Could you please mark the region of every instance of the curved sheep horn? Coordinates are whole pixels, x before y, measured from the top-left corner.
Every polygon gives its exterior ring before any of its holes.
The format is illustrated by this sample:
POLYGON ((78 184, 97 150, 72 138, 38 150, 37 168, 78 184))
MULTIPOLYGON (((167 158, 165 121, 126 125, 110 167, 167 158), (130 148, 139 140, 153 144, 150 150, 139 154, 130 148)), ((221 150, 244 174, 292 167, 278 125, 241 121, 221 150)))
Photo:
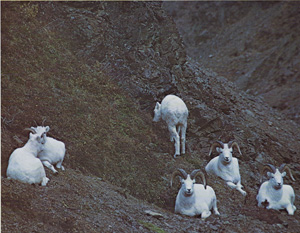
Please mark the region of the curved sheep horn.
POLYGON ((291 170, 286 164, 282 164, 279 168, 279 170, 282 174, 285 170, 287 170, 290 176, 293 181, 296 181, 291 172, 291 170))
POLYGON ((45 123, 46 119, 45 117, 42 123, 42 126, 44 126, 44 121, 45 123))
POLYGON ((34 122, 36 126, 37 128, 38 126, 38 125, 36 121, 34 119, 34 122))
POLYGON ((27 130, 30 131, 35 134, 37 133, 34 129, 30 128, 26 128, 23 130, 27 130))
POLYGON ((216 147, 220 147, 224 148, 224 143, 220 141, 216 141, 218 142, 214 142, 210 148, 209 155, 210 157, 212 152, 216 147))
POLYGON ((241 155, 242 155, 241 151, 238 144, 236 143, 238 142, 231 141, 228 143, 228 147, 231 148, 236 147, 241 155))
POLYGON ((171 178, 170 186, 172 187, 173 181, 173 180, 176 176, 180 176, 184 178, 185 179, 186 179, 188 174, 187 174, 185 170, 181 169, 177 169, 179 170, 174 171, 171 178))
POLYGON ((195 179, 196 177, 200 175, 205 189, 206 189, 206 184, 207 186, 206 182, 206 179, 204 173, 200 171, 202 170, 199 169, 195 169, 195 171, 194 169, 190 175, 191 179, 195 179))
POLYGON ((271 171, 273 173, 277 172, 276 171, 275 165, 274 167, 272 164, 267 164, 265 165, 264 165, 260 173, 260 184, 262 181, 263 175, 266 170, 271 171))

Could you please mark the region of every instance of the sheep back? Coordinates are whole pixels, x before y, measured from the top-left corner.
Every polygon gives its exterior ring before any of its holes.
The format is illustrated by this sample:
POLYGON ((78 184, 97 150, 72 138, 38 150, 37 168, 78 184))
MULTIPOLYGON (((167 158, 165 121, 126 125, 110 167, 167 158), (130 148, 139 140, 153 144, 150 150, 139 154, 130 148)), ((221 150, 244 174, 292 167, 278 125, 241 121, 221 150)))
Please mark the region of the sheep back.
POLYGON ((42 151, 38 154, 38 158, 43 161, 48 161, 52 164, 55 164, 63 160, 65 155, 66 150, 65 148, 65 144, 62 142, 50 137, 47 137, 46 142, 44 145, 43 151, 42 151))
POLYGON ((23 151, 22 152, 20 147, 11 154, 7 170, 7 177, 13 179, 18 180, 24 183, 35 184, 40 184, 43 182, 43 178, 46 177, 45 171, 41 161, 30 153, 23 151))
POLYGON ((174 95, 167 95, 163 100, 161 103, 161 109, 162 119, 168 124, 174 125, 181 124, 182 124, 187 121, 188 114, 188 110, 186 105, 181 98, 178 97, 174 95))

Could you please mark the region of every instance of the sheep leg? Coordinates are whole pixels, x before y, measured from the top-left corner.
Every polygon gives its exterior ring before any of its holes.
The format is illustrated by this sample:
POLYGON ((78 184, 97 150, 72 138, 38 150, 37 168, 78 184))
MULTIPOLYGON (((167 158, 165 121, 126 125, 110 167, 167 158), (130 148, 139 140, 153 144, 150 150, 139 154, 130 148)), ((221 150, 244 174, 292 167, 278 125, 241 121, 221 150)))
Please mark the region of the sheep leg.
POLYGON ((177 158, 175 157, 180 155, 180 149, 179 136, 176 130, 176 126, 168 126, 168 127, 170 134, 171 138, 171 142, 175 141, 175 151, 174 158, 177 158))
POLYGON ((240 182, 236 184, 232 183, 234 182, 228 181, 226 183, 230 188, 235 189, 242 193, 243 196, 246 196, 247 194, 243 189, 242 191, 242 186, 240 182))
POLYGON ((61 169, 63 172, 65 169, 63 165, 62 167, 62 162, 64 161, 61 161, 56 164, 56 168, 61 169))
POLYGON ((216 198, 213 202, 213 208, 215 215, 220 215, 220 214, 217 207, 217 202, 216 198))
POLYGON ((44 165, 45 166, 52 170, 54 173, 58 173, 58 172, 50 162, 45 160, 46 161, 42 161, 42 162, 44 165))
POLYGON ((286 209, 289 215, 294 215, 294 210, 295 212, 296 208, 294 205, 290 204, 291 205, 288 205, 286 209))
POLYGON ((45 177, 44 177, 43 177, 42 181, 41 186, 46 186, 47 182, 48 184, 49 178, 45 177))
POLYGON ((242 187, 243 187, 239 181, 237 184, 237 188, 236 189, 241 193, 242 193, 243 196, 246 196, 247 194, 243 189, 242 191, 242 187))
POLYGON ((186 137, 186 133, 187 125, 186 122, 183 126, 182 124, 181 131, 181 140, 182 154, 185 154, 185 149, 186 137))
POLYGON ((207 210, 209 211, 206 211, 202 212, 201 217, 203 219, 204 219, 210 216, 211 215, 211 211, 207 210))

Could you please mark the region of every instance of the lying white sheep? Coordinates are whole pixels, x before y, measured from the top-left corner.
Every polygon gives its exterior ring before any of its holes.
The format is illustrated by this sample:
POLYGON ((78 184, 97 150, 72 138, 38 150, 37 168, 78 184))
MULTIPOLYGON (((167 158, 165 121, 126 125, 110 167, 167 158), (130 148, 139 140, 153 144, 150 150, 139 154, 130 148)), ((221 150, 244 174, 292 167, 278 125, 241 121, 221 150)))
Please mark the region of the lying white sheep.
POLYGON ((168 95, 162 100, 161 104, 157 102, 154 111, 154 117, 152 121, 157 122, 161 119, 166 122, 170 134, 170 138, 171 142, 175 142, 175 151, 174 158, 180 155, 180 132, 181 134, 181 140, 182 154, 185 154, 186 131, 187 127, 188 110, 185 104, 182 99, 174 95, 168 95))
POLYGON ((277 170, 272 164, 268 164, 263 167, 261 174, 260 182, 262 182, 262 177, 265 171, 270 170, 267 173, 269 180, 264 182, 260 187, 258 194, 256 198, 258 202, 258 206, 261 207, 266 206, 267 209, 276 209, 274 210, 286 209, 289 215, 294 215, 294 211, 296 210, 296 206, 294 204, 295 198, 295 194, 293 188, 289 185, 283 185, 283 178, 286 174, 285 170, 289 171, 289 174, 293 181, 296 181, 292 175, 291 171, 286 164, 282 164, 277 170))
POLYGON ((235 189, 242 193, 245 197, 247 193, 243 190, 242 191, 241 179, 239 170, 239 166, 238 159, 232 156, 233 147, 237 148, 240 154, 241 154, 240 148, 236 142, 231 141, 227 144, 220 141, 216 141, 218 142, 213 143, 211 147, 209 152, 209 156, 211 155, 213 150, 216 148, 216 149, 220 154, 209 162, 205 168, 206 172, 209 174, 213 174, 223 179, 230 188, 235 189))
POLYGON ((49 180, 46 175, 44 168, 41 161, 37 158, 37 154, 43 149, 44 138, 43 135, 30 133, 29 139, 25 145, 21 148, 14 150, 9 159, 7 171, 7 179, 13 179, 18 180, 24 183, 35 184, 40 184, 45 187, 49 180))
POLYGON ((173 180, 176 176, 180 176, 181 183, 181 187, 178 193, 176 198, 175 209, 175 213, 191 216, 195 216, 200 215, 203 220, 211 215, 211 209, 213 209, 216 215, 220 215, 217 208, 217 201, 216 196, 214 191, 211 187, 206 185, 206 180, 204 174, 198 169, 194 170, 191 174, 187 174, 183 169, 178 169, 172 174, 171 183, 171 188, 172 186, 173 180), (202 178, 203 184, 195 184, 195 179, 199 174, 202 178))
POLYGON ((51 137, 46 136, 46 133, 50 130, 49 126, 39 126, 35 127, 27 128, 27 130, 29 130, 34 133, 40 134, 45 136, 45 141, 43 151, 42 151, 38 154, 38 158, 41 160, 44 165, 50 169, 55 173, 59 173, 58 172, 54 167, 53 165, 56 165, 56 169, 57 168, 64 170, 64 168, 62 165, 66 151, 64 143, 55 139, 51 137))

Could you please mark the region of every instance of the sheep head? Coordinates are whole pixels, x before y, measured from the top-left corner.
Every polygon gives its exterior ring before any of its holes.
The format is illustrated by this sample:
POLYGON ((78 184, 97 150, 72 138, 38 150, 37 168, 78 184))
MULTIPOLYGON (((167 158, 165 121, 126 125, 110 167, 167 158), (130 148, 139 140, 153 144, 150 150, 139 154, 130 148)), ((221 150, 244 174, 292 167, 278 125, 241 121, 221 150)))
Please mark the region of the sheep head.
POLYGON ((286 170, 288 171, 290 176, 293 181, 295 181, 290 169, 286 164, 282 164, 278 169, 274 166, 270 164, 265 164, 260 173, 260 182, 262 182, 263 174, 264 174, 266 170, 267 172, 268 170, 267 175, 269 179, 269 181, 272 185, 273 188, 279 190, 277 189, 281 189, 283 185, 283 177, 287 176, 286 175, 286 170))
POLYGON ((160 121, 161 117, 161 104, 157 102, 155 107, 154 110, 154 116, 153 121, 156 122, 160 121))
POLYGON ((222 163, 227 164, 231 162, 232 160, 232 152, 234 147, 236 147, 238 150, 240 154, 242 154, 240 149, 237 143, 233 141, 231 141, 228 143, 224 143, 220 141, 216 141, 218 142, 213 143, 211 147, 209 152, 209 156, 211 156, 213 150, 216 149, 220 154, 220 156, 222 163))
POLYGON ((172 186, 173 180, 176 176, 180 176, 181 185, 181 189, 183 189, 184 193, 185 196, 189 196, 193 195, 194 191, 194 185, 196 181, 195 179, 197 176, 201 176, 203 184, 206 190, 206 180, 204 174, 198 169, 194 170, 191 174, 187 174, 185 170, 181 169, 177 169, 172 175, 171 180, 171 188, 172 186))
POLYGON ((31 134, 29 134, 29 138, 28 142, 32 144, 31 145, 38 151, 36 152, 39 152, 43 150, 43 145, 45 142, 43 136, 42 136, 38 134, 29 133, 31 134))
POLYGON ((27 128, 23 129, 26 130, 33 132, 32 133, 37 135, 40 136, 41 140, 41 142, 43 145, 46 141, 46 134, 50 129, 50 127, 48 126, 39 126, 35 127, 27 128))

